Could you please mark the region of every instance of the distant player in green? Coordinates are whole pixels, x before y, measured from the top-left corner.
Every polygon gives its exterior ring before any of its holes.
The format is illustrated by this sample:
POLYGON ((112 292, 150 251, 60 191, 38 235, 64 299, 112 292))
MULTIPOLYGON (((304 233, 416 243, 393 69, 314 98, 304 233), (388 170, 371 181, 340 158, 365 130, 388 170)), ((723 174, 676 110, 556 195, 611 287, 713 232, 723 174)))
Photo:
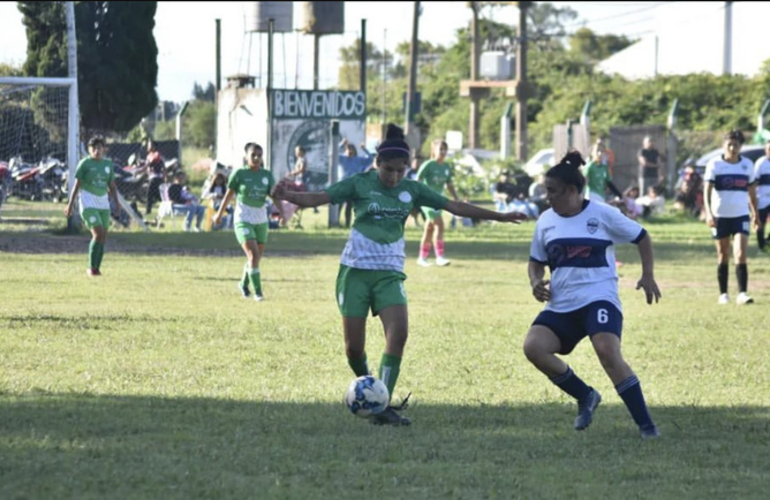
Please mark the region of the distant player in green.
MULTIPOLYGON (((383 325, 386 341, 379 368, 379 377, 387 386, 392 399, 408 334, 407 299, 404 284, 406 276, 403 272, 405 257, 404 225, 413 207, 427 206, 437 210, 444 209, 459 216, 513 222, 525 219, 524 215, 516 213, 498 213, 468 204, 450 200, 421 183, 404 178, 408 165, 410 152, 400 127, 389 124, 386 138, 377 149, 376 169, 354 175, 331 186, 320 192, 291 192, 291 180, 281 180, 272 191, 274 199, 283 199, 303 207, 314 207, 329 203, 340 204, 346 201, 352 202, 355 217, 347 243, 342 253, 336 284, 336 298, 342 317, 348 363, 357 377, 370 373, 365 348, 366 324, 369 311, 375 316, 379 316, 383 325)), ((405 408, 406 400, 398 407, 390 406, 383 412, 372 417, 374 424, 407 425, 412 422, 395 411, 405 408)))
POLYGON ((606 203, 606 191, 608 188, 619 198, 623 198, 622 194, 612 182, 604 144, 598 141, 592 148, 591 153, 591 160, 586 167, 585 172, 586 184, 585 199, 601 203, 606 203))
POLYGON ((89 247, 89 267, 86 272, 90 276, 101 276, 100 268, 104 253, 107 232, 110 225, 110 203, 108 197, 108 192, 112 197, 116 217, 120 217, 120 207, 118 203, 117 190, 114 180, 115 176, 112 162, 102 158, 105 148, 104 139, 100 136, 95 136, 90 139, 88 143, 89 156, 80 161, 76 171, 74 186, 65 210, 65 215, 70 218, 74 210, 74 203, 77 195, 80 194, 80 215, 87 228, 91 231, 92 237, 89 247))
POLYGON ((234 227, 237 240, 246 254, 247 260, 239 287, 244 298, 250 297, 249 283, 254 290, 254 298, 257 302, 264 300, 259 264, 268 236, 268 217, 266 205, 266 198, 275 184, 273 174, 262 167, 263 150, 258 144, 248 143, 245 148, 247 165, 232 172, 228 180, 225 196, 216 214, 211 218, 215 226, 219 224, 232 198, 236 197, 236 205, 234 213, 234 227))
MULTIPOLYGON (((422 164, 416 176, 417 181, 424 183, 434 191, 443 195, 446 187, 454 200, 459 201, 452 182, 452 166, 445 161, 448 148, 447 143, 439 138, 432 142, 431 158, 422 164)), ((444 225, 441 211, 428 207, 421 207, 426 221, 420 247, 420 253, 417 263, 425 267, 431 266, 427 259, 429 255, 432 241, 435 247, 436 264, 440 266, 447 266, 451 262, 444 257, 444 225)))

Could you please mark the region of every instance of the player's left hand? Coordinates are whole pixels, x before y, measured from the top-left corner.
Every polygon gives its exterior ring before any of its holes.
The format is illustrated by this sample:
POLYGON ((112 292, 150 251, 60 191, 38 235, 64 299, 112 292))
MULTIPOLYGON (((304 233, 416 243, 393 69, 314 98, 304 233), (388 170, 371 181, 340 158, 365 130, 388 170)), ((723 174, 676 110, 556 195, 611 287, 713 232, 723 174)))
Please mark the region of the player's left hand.
POLYGON ((509 222, 514 223, 519 225, 520 221, 527 220, 527 215, 519 212, 509 212, 502 215, 501 222, 509 222))
POLYGON ((656 304, 662 296, 662 295, 657 284, 653 277, 643 276, 637 283, 636 290, 639 290, 640 288, 644 289, 646 300, 648 304, 652 304, 653 299, 654 297, 656 304))

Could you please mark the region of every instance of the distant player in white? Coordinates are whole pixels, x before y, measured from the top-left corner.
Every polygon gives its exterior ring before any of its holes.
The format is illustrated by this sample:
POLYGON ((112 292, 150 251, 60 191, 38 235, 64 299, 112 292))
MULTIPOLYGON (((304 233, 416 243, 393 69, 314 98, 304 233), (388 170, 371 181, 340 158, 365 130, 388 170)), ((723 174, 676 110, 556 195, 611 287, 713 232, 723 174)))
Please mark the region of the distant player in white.
POLYGON ((602 365, 639 428, 644 439, 659 437, 659 431, 649 415, 639 380, 621 355, 622 314, 615 267, 614 243, 637 243, 642 265, 642 276, 635 287, 644 289, 648 305, 662 297, 653 276, 653 255, 651 238, 641 226, 612 206, 583 199, 585 180, 579 169, 584 162, 578 152, 572 152, 545 174, 546 195, 551 207, 538 219, 532 241, 528 273, 534 297, 541 302, 547 302, 545 309, 536 317, 526 337, 523 348, 528 359, 555 384, 578 401, 578 414, 574 424, 576 431, 587 428, 601 399, 599 392, 582 381, 557 354, 568 355, 584 337, 588 336, 602 365), (546 265, 550 270, 550 280, 544 279, 546 265))
POLYGON ((733 249, 739 293, 737 299, 737 304, 751 304, 753 300, 747 293, 748 278, 747 261, 747 245, 750 220, 750 215, 755 229, 758 225, 755 173, 754 166, 750 160, 740 155, 741 146, 745 141, 742 132, 734 130, 724 134, 724 154, 710 161, 707 165, 704 178, 704 208, 707 224, 711 229, 713 238, 716 242, 718 261, 719 304, 727 304, 730 300, 727 292, 728 284, 728 264, 730 252, 730 240, 733 235, 733 249))
POLYGON ((758 209, 757 231, 756 229, 758 248, 765 253, 770 253, 770 247, 767 246, 766 241, 767 237, 765 232, 765 228, 767 219, 770 214, 770 140, 765 144, 765 156, 758 159, 755 164, 754 177, 757 184, 756 192, 758 209))

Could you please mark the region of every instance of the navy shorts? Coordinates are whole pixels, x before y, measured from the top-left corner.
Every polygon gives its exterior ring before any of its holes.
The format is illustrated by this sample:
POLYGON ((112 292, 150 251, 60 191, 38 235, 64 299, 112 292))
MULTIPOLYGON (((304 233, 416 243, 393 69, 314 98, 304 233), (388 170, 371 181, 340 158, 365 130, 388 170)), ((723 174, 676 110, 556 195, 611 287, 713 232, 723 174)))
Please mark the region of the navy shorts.
POLYGON ((716 226, 712 228, 711 227, 713 239, 722 239, 737 234, 749 235, 749 215, 728 218, 726 217, 717 217, 715 220, 716 226))
POLYGON ((619 309, 609 301, 597 301, 574 311, 559 313, 547 310, 542 311, 535 319, 531 325, 541 325, 551 329, 561 342, 560 354, 569 354, 581 340, 587 336, 590 337, 597 333, 612 333, 621 338, 623 317, 619 309))

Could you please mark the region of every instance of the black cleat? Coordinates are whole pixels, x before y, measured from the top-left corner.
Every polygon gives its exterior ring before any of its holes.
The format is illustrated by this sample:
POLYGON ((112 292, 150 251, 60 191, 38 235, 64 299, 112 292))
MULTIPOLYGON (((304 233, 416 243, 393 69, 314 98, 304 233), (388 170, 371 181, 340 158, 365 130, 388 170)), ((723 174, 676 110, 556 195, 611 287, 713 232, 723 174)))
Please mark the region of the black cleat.
POLYGON ((238 285, 238 289, 239 289, 241 293, 243 298, 248 298, 250 295, 250 291, 248 285, 249 284, 243 285, 240 282, 238 285))
POLYGON ((370 416, 372 425, 383 425, 406 426, 411 425, 411 419, 401 416, 395 411, 393 407, 388 406, 383 412, 370 416))
POLYGON ((657 427, 653 424, 652 426, 644 428, 640 428, 640 432, 642 439, 648 440, 653 439, 660 437, 660 433, 657 427))
POLYGON ((593 417, 593 414, 601 401, 601 396, 599 392, 593 389, 582 401, 578 401, 578 414, 574 423, 574 428, 577 430, 583 430, 590 425, 593 417))

